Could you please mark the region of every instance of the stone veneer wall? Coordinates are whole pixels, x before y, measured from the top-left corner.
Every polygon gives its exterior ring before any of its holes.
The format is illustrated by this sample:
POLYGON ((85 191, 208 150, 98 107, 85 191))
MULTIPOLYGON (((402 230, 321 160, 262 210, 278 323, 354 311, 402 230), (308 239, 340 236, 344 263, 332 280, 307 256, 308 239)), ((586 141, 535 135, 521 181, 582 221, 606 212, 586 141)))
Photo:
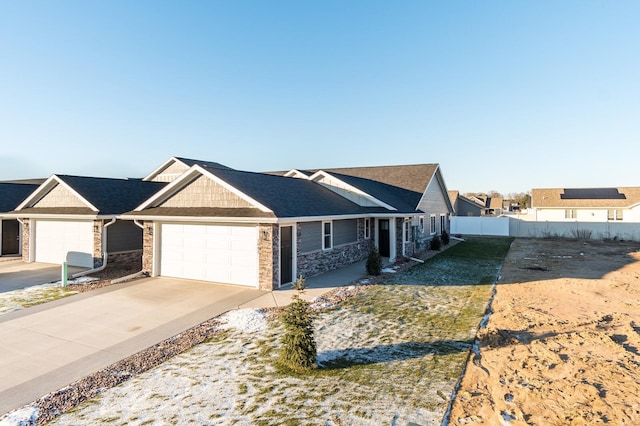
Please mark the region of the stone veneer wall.
POLYGON ((22 229, 22 260, 25 262, 29 262, 29 249, 30 227, 30 221, 25 218, 19 219, 23 222, 22 229))
POLYGON ((131 251, 118 252, 112 253, 108 253, 108 257, 107 262, 108 265, 119 264, 126 264, 135 262, 141 264, 143 250, 133 250, 131 251))
POLYGON ((96 268, 102 266, 103 262, 102 244, 103 230, 103 220, 95 220, 93 223, 93 267, 96 268))
POLYGON ((259 267, 259 288, 262 290, 272 290, 278 287, 280 274, 279 269, 279 226, 274 224, 260 224, 258 228, 258 245, 259 267))
POLYGON ((143 232, 143 241, 142 264, 142 271, 151 276, 153 269, 153 222, 149 221, 144 221, 143 224, 144 227, 143 232))
POLYGON ((301 226, 296 226, 298 235, 297 260, 297 275, 307 278, 360 261, 366 259, 368 255, 371 243, 370 239, 364 240, 364 219, 358 219, 358 241, 351 243, 335 247, 329 250, 319 250, 308 253, 300 253, 301 226))

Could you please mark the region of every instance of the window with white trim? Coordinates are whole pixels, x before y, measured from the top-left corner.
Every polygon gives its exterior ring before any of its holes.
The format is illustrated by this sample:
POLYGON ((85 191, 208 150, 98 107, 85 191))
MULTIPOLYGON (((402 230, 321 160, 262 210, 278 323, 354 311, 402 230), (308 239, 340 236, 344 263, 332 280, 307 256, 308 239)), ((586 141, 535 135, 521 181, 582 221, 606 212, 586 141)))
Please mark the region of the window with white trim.
POLYGON ((440 217, 440 234, 442 234, 445 230, 446 232, 446 216, 445 214, 441 214, 440 217))
POLYGON ((369 218, 365 218, 364 221, 364 239, 370 239, 370 220, 369 218))
POLYGON ((608 218, 606 218, 610 221, 619 221, 623 220, 623 210, 621 209, 608 209, 608 218))
POLYGON ((577 217, 577 209, 565 209, 565 219, 576 219, 577 217))
POLYGON ((424 232, 424 216, 420 216, 419 219, 419 233, 423 234, 424 232))
POLYGON ((332 227, 332 222, 330 221, 326 221, 328 222, 323 222, 323 248, 324 250, 331 249, 332 247, 333 242, 332 227))
POLYGON ((435 235, 436 233, 436 215, 434 214, 430 216, 430 233, 431 235, 435 235))

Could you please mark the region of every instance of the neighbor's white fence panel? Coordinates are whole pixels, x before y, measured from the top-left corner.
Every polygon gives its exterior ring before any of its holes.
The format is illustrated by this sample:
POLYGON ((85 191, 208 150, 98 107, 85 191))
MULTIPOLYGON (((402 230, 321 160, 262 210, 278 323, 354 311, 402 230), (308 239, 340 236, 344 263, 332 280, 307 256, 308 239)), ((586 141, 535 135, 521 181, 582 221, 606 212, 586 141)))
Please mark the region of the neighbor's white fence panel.
POLYGON ((535 221, 504 217, 475 217, 453 216, 451 220, 451 234, 494 236, 508 236, 526 238, 562 238, 603 240, 604 239, 616 239, 640 241, 640 223, 620 222, 535 221))
POLYGON ((451 234, 477 235, 492 236, 509 236, 510 228, 509 217, 480 217, 454 216, 451 219, 451 234))
POLYGON ((543 221, 537 222, 514 219, 510 219, 510 235, 514 237, 535 238, 544 238, 553 237, 566 238, 595 239, 599 240, 606 239, 616 239, 640 241, 640 223, 618 222, 555 222, 543 221))

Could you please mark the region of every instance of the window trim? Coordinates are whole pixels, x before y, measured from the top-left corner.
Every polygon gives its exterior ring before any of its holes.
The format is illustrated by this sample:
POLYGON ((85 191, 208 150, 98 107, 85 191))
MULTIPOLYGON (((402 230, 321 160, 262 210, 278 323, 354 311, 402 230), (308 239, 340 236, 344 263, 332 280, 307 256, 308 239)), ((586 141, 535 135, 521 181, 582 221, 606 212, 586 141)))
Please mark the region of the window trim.
POLYGON ((329 250, 333 248, 333 221, 322 221, 322 249, 325 250, 329 250), (330 225, 329 226, 329 231, 328 235, 325 231, 326 231, 326 224, 330 225), (327 240, 327 237, 329 237, 329 245, 328 248, 326 244, 327 240))
POLYGON ((419 216, 419 232, 420 234, 424 234, 424 229, 425 216, 419 216))
POLYGON ((607 221, 623 221, 624 216, 623 211, 623 209, 607 209, 607 221))
POLYGON ((569 209, 565 209, 565 219, 577 219, 577 209, 573 208, 567 208, 569 209))
POLYGON ((446 214, 440 214, 440 235, 442 235, 443 231, 446 231, 446 214))
POLYGON ((371 239, 371 231, 370 227, 371 223, 370 218, 364 218, 364 236, 363 234, 364 239, 371 239))
POLYGON ((431 214, 430 217, 430 235, 435 235, 436 233, 436 216, 435 214, 431 214))

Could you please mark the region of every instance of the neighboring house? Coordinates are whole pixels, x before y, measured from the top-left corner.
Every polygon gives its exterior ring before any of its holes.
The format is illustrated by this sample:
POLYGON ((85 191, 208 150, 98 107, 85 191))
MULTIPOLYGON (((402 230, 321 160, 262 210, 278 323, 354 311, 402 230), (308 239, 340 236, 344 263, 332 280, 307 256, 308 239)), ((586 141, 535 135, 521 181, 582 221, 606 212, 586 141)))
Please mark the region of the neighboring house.
POLYGON ((16 218, 3 217, 8 212, 12 211, 38 187, 38 184, 23 183, 15 181, 13 182, 0 182, 0 255, 3 256, 11 255, 15 256, 21 254, 21 232, 22 226, 16 218))
POLYGON ((91 268, 104 265, 108 252, 110 261, 115 260, 113 255, 119 254, 128 257, 140 257, 142 246, 142 230, 132 222, 117 220, 118 215, 131 210, 167 184, 135 180, 53 175, 38 187, 11 212, 6 215, 21 221, 24 225, 22 232, 22 256, 24 261, 29 262, 61 263, 66 262, 70 265, 91 268))
POLYGON ((531 196, 531 207, 537 221, 549 221, 618 222, 640 222, 640 187, 620 187, 616 188, 559 188, 533 189, 531 196))
POLYGON ((474 195, 468 197, 460 194, 459 191, 449 191, 449 196, 457 216, 500 216, 503 212, 503 199, 500 197, 489 197, 483 194, 474 195))
POLYGON ((298 276, 308 277, 364 259, 374 243, 383 255, 394 261, 398 256, 410 256, 417 250, 426 248, 426 241, 448 228, 450 216, 453 212, 438 164, 399 166, 260 173, 239 171, 217 164, 196 161, 176 178, 175 174, 187 163, 175 156, 145 179, 173 180, 168 185, 122 217, 138 222, 142 221, 144 228, 143 270, 154 276, 168 276, 210 281, 270 289, 292 281, 298 276))

